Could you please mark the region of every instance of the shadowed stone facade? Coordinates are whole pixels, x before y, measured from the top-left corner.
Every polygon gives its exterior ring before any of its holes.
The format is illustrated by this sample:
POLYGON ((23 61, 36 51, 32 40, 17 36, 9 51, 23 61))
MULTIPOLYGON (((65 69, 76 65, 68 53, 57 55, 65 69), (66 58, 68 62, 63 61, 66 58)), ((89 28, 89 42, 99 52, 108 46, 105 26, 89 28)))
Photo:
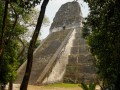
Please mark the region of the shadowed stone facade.
POLYGON ((82 23, 81 24, 83 17, 82 19, 82 14, 81 9, 78 2, 74 1, 73 2, 69 2, 61 6, 57 13, 56 14, 53 20, 53 23, 52 23, 50 28, 50 32, 55 32, 63 29, 63 27, 67 28, 71 28, 80 27, 80 26, 82 23))
POLYGON ((64 76, 64 82, 69 83, 80 83, 82 82, 87 83, 91 83, 96 82, 96 76, 95 71, 96 73, 95 67, 93 65, 94 58, 93 57, 89 51, 88 46, 86 43, 85 39, 82 36, 82 32, 81 34, 82 28, 76 28, 75 31, 75 37, 73 41, 73 45, 72 45, 70 54, 68 59, 68 63, 66 67, 66 72, 64 76))

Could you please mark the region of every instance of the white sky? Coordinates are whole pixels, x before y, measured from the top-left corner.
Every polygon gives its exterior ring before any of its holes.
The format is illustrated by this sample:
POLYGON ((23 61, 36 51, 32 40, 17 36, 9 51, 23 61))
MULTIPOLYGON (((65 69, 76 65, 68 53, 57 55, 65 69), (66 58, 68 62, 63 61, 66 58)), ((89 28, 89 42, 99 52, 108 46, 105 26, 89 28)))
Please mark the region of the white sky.
MULTIPOLYGON (((48 4, 46 9, 46 13, 45 13, 48 18, 49 18, 50 22, 50 25, 52 25, 51 24, 56 13, 61 6, 63 4, 67 2, 75 1, 73 0, 50 0, 48 4)), ((83 17, 87 17, 88 13, 89 13, 89 9, 87 4, 84 2, 82 1, 84 0, 78 0, 79 4, 80 4, 83 16, 83 17)), ((41 39, 44 39, 49 33, 49 29, 50 27, 51 26, 48 27, 43 27, 41 31, 41 39)))

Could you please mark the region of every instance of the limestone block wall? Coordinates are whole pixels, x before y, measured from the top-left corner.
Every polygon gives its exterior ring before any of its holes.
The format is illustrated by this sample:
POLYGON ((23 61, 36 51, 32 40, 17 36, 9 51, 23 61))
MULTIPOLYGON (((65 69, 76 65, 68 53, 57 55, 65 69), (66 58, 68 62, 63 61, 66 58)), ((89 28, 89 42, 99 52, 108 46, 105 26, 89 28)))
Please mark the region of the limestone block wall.
MULTIPOLYGON (((29 84, 36 84, 37 81, 44 69, 49 62, 49 61, 53 56, 57 50, 61 45, 65 38, 68 34, 70 31, 71 30, 64 30, 66 31, 61 31, 55 32, 51 34, 48 36, 50 38, 47 38, 44 42, 35 52, 33 56, 33 64, 31 73, 30 77, 29 84)), ((18 71, 18 77, 15 83, 19 83, 19 85, 22 81, 24 74, 26 66, 26 61, 20 68, 18 71)))
POLYGON ((64 76, 64 82, 69 83, 82 83, 80 82, 90 83, 95 82, 96 78, 96 71, 93 65, 93 60, 94 60, 92 56, 89 51, 88 47, 85 41, 86 40, 82 38, 81 28, 76 28, 75 39, 73 41, 73 46, 71 47, 71 51, 69 56, 68 59, 68 63, 66 67, 66 72, 64 76))
POLYGON ((61 30, 59 29, 55 29, 58 28, 63 28, 64 25, 66 28, 78 27, 82 25, 82 21, 83 19, 81 9, 79 3, 75 1, 71 2, 69 2, 62 5, 56 14, 53 20, 53 24, 52 22, 50 29, 50 32, 54 32, 58 30, 61 30))
POLYGON ((64 47, 61 51, 61 53, 56 60, 55 66, 54 66, 50 72, 43 81, 42 83, 45 84, 51 83, 55 83, 62 82, 63 81, 63 77, 65 73, 66 69, 66 65, 68 64, 68 56, 70 55, 70 51, 73 44, 73 41, 75 37, 75 29, 70 36, 68 41, 67 41, 65 46, 64 47))

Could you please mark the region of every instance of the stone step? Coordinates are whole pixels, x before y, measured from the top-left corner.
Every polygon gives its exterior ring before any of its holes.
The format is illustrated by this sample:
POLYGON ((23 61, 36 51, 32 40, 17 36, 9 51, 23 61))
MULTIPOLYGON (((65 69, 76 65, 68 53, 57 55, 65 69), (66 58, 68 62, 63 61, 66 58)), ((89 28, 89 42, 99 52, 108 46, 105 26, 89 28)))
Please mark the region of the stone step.
POLYGON ((71 54, 77 54, 84 53, 88 53, 89 52, 87 48, 83 47, 82 47, 75 46, 71 48, 71 54))
POLYGON ((76 64, 89 64, 93 63, 94 60, 92 56, 90 55, 85 55, 87 56, 83 55, 69 55, 69 59, 68 57, 69 63, 68 62, 69 65, 76 64))
POLYGON ((54 49, 58 48, 65 37, 67 33, 68 35, 68 32, 71 30, 66 30, 62 32, 62 35, 61 32, 62 31, 54 32, 51 34, 50 35, 48 39, 47 39, 45 43, 44 41, 44 44, 38 49, 34 55, 35 58, 44 57, 46 57, 46 55, 51 55, 49 54, 54 53, 55 50, 54 49))
POLYGON ((78 64, 74 65, 67 65, 66 69, 66 73, 76 73, 74 72, 83 73, 88 73, 92 74, 96 72, 95 67, 90 64, 78 64))
POLYGON ((81 35, 81 33, 76 33, 75 36, 76 40, 78 38, 82 38, 81 35))
POLYGON ((86 64, 81 64, 83 65, 78 65, 78 72, 81 73, 88 73, 92 74, 96 72, 95 67, 90 64, 84 65, 86 64))
POLYGON ((74 74, 66 74, 64 78, 64 82, 67 83, 85 83, 89 84, 95 82, 96 82, 96 77, 97 79, 96 74, 92 74, 86 73, 82 74, 84 73, 76 73, 74 74))
MULTIPOLYGON (((36 84, 36 82, 39 77, 44 69, 48 63, 50 59, 55 53, 60 46, 63 41, 67 35, 70 31, 71 30, 65 30, 63 31, 55 32, 50 35, 48 39, 46 39, 46 40, 41 47, 39 47, 35 53, 33 59, 33 64, 31 73, 30 77, 29 84, 36 84)), ((19 69, 18 76, 18 77, 15 83, 21 83, 21 81, 22 81, 25 70, 26 64, 24 66, 20 67, 22 69, 19 69)))
POLYGON ((82 28, 78 27, 80 28, 76 28, 76 33, 81 33, 82 28))
POLYGON ((80 38, 77 38, 73 40, 73 46, 77 46, 80 45, 78 46, 84 45, 85 46, 86 45, 86 41, 85 40, 80 38))

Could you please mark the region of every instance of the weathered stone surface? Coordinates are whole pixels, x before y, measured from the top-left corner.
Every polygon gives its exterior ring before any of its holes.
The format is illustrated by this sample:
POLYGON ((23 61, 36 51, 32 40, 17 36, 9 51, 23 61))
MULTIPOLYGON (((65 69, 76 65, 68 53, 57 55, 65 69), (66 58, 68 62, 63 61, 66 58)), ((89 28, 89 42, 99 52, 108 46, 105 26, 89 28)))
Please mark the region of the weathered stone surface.
POLYGON ((75 30, 73 30, 73 31, 70 35, 66 43, 64 43, 65 47, 64 45, 63 49, 61 49, 61 54, 60 52, 58 56, 57 56, 55 64, 54 64, 52 69, 48 71, 51 71, 49 72, 51 73, 47 74, 43 82, 43 84, 56 83, 58 83, 63 82, 63 78, 66 70, 66 66, 68 63, 68 57, 70 54, 70 50, 72 46, 73 43, 72 42, 74 38, 75 32, 75 30))
MULTIPOLYGON (((37 52, 34 52, 33 58, 33 62, 32 69, 29 81, 29 84, 36 84, 38 79, 46 66, 49 62, 50 60, 56 52, 61 45, 64 40, 68 34, 71 30, 66 30, 64 31, 55 32, 51 34, 50 34, 43 44, 35 51, 37 52)), ((26 62, 19 68, 18 73, 18 77, 15 83, 21 83, 23 78, 26 66, 26 62)))
POLYGON ((66 27, 64 28, 78 27, 80 27, 80 25, 82 21, 82 14, 80 6, 78 2, 74 1, 73 2, 69 2, 61 6, 60 8, 56 14, 53 20, 53 22, 50 28, 50 31, 53 32, 63 29, 64 25, 66 27))
POLYGON ((89 52, 88 48, 86 44, 85 39, 82 38, 81 31, 83 29, 77 28, 76 27, 75 39, 73 41, 73 46, 71 48, 71 54, 69 56, 68 61, 69 61, 66 67, 66 72, 64 78, 64 82, 71 83, 82 83, 80 82, 89 83, 96 82, 96 74, 95 76, 96 71, 94 66, 93 65, 93 60, 94 60, 92 56, 89 52))

